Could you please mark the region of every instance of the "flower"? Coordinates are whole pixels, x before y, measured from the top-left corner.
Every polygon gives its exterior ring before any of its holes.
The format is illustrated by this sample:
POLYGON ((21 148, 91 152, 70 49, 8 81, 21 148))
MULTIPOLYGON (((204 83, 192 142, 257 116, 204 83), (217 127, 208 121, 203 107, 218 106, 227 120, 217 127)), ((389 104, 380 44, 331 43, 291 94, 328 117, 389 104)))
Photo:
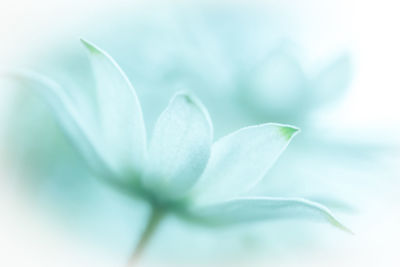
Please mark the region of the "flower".
MULTIPOLYGON (((134 16, 125 17, 121 14, 112 20, 113 31, 105 31, 103 27, 91 27, 91 34, 104 45, 113 50, 113 54, 134 81, 146 114, 146 121, 152 121, 159 112, 147 107, 156 106, 161 107, 163 102, 168 100, 173 91, 182 87, 188 88, 203 100, 213 117, 213 122, 221 124, 215 130, 215 134, 219 136, 244 125, 274 121, 297 125, 303 129, 302 136, 313 135, 309 138, 326 138, 326 132, 315 134, 319 127, 315 120, 315 114, 328 107, 334 107, 350 87, 353 74, 353 59, 350 52, 333 49, 335 53, 324 53, 318 56, 319 47, 304 45, 304 40, 297 35, 300 24, 293 24, 290 8, 275 10, 274 6, 267 5, 260 9, 258 2, 230 3, 222 7, 214 1, 189 2, 183 5, 170 5, 167 10, 156 11, 152 8, 137 9, 134 16), (225 113, 231 114, 236 119, 226 120, 225 113)), ((54 76, 71 77, 82 84, 90 81, 85 61, 77 47, 63 45, 46 51, 47 56, 41 57, 41 63, 47 72, 54 76)))
POLYGON ((156 123, 151 140, 147 145, 147 136, 139 100, 134 89, 126 76, 117 64, 108 54, 87 41, 81 40, 89 52, 97 85, 92 90, 80 91, 78 95, 74 95, 46 77, 30 72, 24 72, 19 76, 26 80, 41 84, 41 91, 53 108, 62 128, 84 157, 88 164, 98 177, 126 194, 146 200, 157 213, 173 213, 183 218, 202 225, 226 225, 244 222, 298 216, 321 218, 341 229, 348 231, 332 214, 327 208, 317 203, 299 198, 285 198, 258 196, 249 196, 247 192, 255 186, 266 173, 299 130, 292 126, 273 123, 269 123, 243 128, 224 137, 213 143, 213 128, 207 111, 197 98, 188 93, 179 92, 175 95, 156 123))

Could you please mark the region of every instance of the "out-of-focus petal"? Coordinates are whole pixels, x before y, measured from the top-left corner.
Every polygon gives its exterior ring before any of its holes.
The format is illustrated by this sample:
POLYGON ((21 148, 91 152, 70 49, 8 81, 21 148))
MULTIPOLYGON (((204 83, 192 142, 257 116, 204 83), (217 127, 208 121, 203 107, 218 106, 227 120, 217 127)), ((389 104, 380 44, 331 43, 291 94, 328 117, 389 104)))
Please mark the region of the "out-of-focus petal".
POLYGON ((54 112, 57 121, 65 133, 70 139, 74 145, 82 154, 89 164, 90 167, 98 174, 108 176, 110 171, 109 167, 105 161, 101 152, 101 144, 96 135, 97 129, 95 124, 84 113, 77 110, 76 106, 69 96, 60 85, 48 78, 40 74, 31 71, 19 70, 9 71, 5 76, 12 79, 20 84, 25 90, 34 90, 44 97, 45 100, 50 106, 54 112))
POLYGON ((315 104, 320 105, 324 104, 330 101, 336 100, 338 97, 342 96, 345 91, 348 87, 350 83, 352 75, 352 68, 351 59, 349 54, 345 53, 334 60, 329 66, 324 69, 317 75, 313 81, 313 85, 315 98, 314 100, 315 104))

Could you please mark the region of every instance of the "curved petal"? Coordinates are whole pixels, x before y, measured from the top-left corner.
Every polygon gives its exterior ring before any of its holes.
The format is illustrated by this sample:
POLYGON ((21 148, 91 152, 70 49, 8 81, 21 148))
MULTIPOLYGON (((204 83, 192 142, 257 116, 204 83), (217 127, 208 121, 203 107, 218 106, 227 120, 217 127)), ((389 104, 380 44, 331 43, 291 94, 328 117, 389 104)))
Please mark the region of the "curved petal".
POLYGON ((149 154, 147 166, 145 174, 143 178, 143 184, 150 190, 158 192, 164 196, 161 197, 173 198, 182 196, 197 180, 203 171, 205 167, 209 157, 212 140, 212 126, 207 112, 200 102, 194 98, 186 94, 178 93, 171 101, 166 109, 160 116, 156 124, 149 148, 149 154))
POLYGON ((75 146, 82 154, 89 164, 90 167, 97 173, 108 176, 110 171, 100 153, 99 140, 95 137, 96 130, 95 126, 84 113, 78 111, 70 98, 62 87, 50 79, 44 76, 34 72, 21 70, 7 72, 5 76, 11 78, 26 88, 34 90, 44 97, 44 98, 54 111, 57 121, 65 133, 70 139, 75 146))
POLYGON ((293 137, 299 130, 292 126, 270 123, 260 125, 246 127, 222 138, 213 145, 210 159, 206 168, 198 183, 194 188, 194 196, 197 201, 202 202, 204 201, 209 202, 222 200, 237 196, 248 191, 253 186, 261 179, 262 179, 268 170, 274 163, 293 137))
POLYGON ((293 109, 300 108, 308 105, 308 81, 299 61, 286 47, 279 47, 273 51, 256 67, 252 73, 250 82, 249 95, 253 104, 262 112, 270 116, 272 111, 277 115, 288 115, 285 113, 291 113, 293 109))
POLYGON ((333 215, 329 209, 315 202, 299 198, 286 198, 264 197, 246 197, 242 198, 236 198, 214 205, 198 208, 194 213, 201 218, 211 223, 222 224, 231 224, 244 222, 266 220, 290 218, 323 219, 334 226, 340 229, 351 233, 351 231, 337 220, 333 215))
POLYGON ((332 63, 324 69, 317 75, 313 81, 313 84, 315 92, 315 104, 321 105, 325 103, 336 99, 343 95, 343 94, 348 87, 351 81, 352 75, 352 65, 350 55, 346 53, 335 59, 332 63))
POLYGON ((146 149, 146 136, 141 107, 135 91, 131 84, 126 76, 114 60, 105 52, 85 40, 81 40, 84 45, 89 51, 96 82, 96 92, 101 133, 105 148, 105 155, 113 168, 119 171, 133 171, 137 173, 141 172, 144 161, 146 149))

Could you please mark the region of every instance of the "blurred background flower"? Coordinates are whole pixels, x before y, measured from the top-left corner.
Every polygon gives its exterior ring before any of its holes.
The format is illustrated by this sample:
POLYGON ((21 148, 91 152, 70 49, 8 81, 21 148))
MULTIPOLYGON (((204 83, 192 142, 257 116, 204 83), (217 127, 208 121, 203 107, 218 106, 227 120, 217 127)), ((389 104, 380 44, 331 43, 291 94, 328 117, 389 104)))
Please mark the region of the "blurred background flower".
MULTIPOLYGON (((217 138, 242 126, 265 122, 291 123, 302 128, 302 132, 263 181, 255 193, 269 195, 302 196, 323 202, 341 215, 357 235, 350 238, 314 224, 300 222, 270 223, 213 232, 197 230, 170 219, 152 244, 154 248, 146 258, 153 261, 169 259, 178 260, 183 264, 193 261, 246 264, 271 263, 305 265, 337 264, 353 266, 366 251, 374 251, 368 258, 391 263, 393 249, 389 241, 400 233, 394 228, 400 217, 391 213, 399 200, 394 189, 398 187, 398 106, 395 101, 398 84, 394 63, 400 58, 396 48, 398 41, 391 31, 396 23, 390 7, 360 4, 356 1, 330 1, 323 3, 308 0, 290 2, 284 1, 208 2, 180 1, 136 3, 97 1, 95 6, 91 1, 54 4, 44 1, 33 4, 23 1, 25 9, 6 1, 3 31, 4 39, 2 53, 3 67, 28 67, 47 74, 74 92, 81 86, 94 86, 87 60, 77 41, 82 36, 94 41, 111 53, 126 71, 137 91, 147 118, 147 129, 151 130, 157 117, 174 91, 185 89, 195 92, 210 110, 217 138), (381 13, 376 24, 367 21, 371 13, 381 13), (189 241, 193 246, 191 250, 186 248, 189 241)), ((87 244, 85 251, 104 251, 110 267, 125 261, 143 226, 148 208, 111 192, 96 181, 56 125, 49 110, 40 98, 28 91, 3 82, 4 115, 9 114, 4 130, 2 162, 8 172, 4 179, 7 186, 12 175, 17 177, 16 192, 22 192, 31 203, 29 207, 59 219, 51 225, 63 225, 63 232, 73 232, 80 238, 71 243, 87 244), (19 92, 11 98, 5 91, 14 93, 17 88, 19 92)))

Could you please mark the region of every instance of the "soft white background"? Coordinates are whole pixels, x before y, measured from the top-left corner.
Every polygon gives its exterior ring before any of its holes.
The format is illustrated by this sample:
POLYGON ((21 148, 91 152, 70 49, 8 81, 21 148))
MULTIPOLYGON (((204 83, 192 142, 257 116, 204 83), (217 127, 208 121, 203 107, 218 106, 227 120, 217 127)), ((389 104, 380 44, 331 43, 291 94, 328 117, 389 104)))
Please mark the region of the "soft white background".
MULTIPOLYGON (((338 108, 320 113, 316 119, 321 120, 322 128, 327 119, 330 123, 337 123, 340 127, 331 135, 348 135, 355 131, 359 137, 361 128, 367 138, 376 137, 376 142, 400 144, 400 110, 399 99, 400 81, 399 76, 400 48, 400 37, 398 30, 400 23, 398 12, 400 5, 397 1, 384 0, 380 1, 337 1, 297 0, 295 1, 264 1, 270 5, 276 5, 288 10, 295 16, 304 18, 303 32, 299 32, 299 40, 307 47, 312 47, 322 54, 326 53, 326 44, 337 42, 337 46, 349 46, 355 58, 356 71, 351 90, 338 108), (317 19, 324 21, 324 27, 312 24, 317 19)), ((0 4, 0 68, 12 66, 29 66, 29 57, 37 51, 43 52, 48 46, 66 38, 76 38, 81 36, 81 29, 101 15, 114 14, 133 5, 130 1, 115 0, 111 1, 102 0, 92 1, 62 0, 57 1, 43 0, 2 0, 0 4)), ((1 159, 0 200, 0 266, 113 266, 112 259, 106 256, 99 256, 91 246, 78 241, 41 217, 37 217, 27 204, 20 201, 18 190, 12 183, 12 174, 6 172, 7 159, 1 159)), ((274 266, 399 266, 398 248, 400 217, 398 206, 400 197, 397 196, 399 182, 393 178, 393 185, 388 184, 377 189, 376 195, 371 195, 372 199, 377 198, 377 203, 372 207, 370 212, 360 218, 364 221, 362 229, 357 229, 357 222, 352 227, 357 234, 348 244, 330 244, 330 250, 325 249, 318 250, 293 258, 289 257, 274 266)), ((0 111, 2 116, 8 101, 4 91, 0 90, 0 111)), ((135 6, 150 5, 144 1, 136 1, 135 6)), ((397 155, 390 160, 400 163, 397 155)), ((153 4, 151 8, 163 8, 163 6, 153 4)))

